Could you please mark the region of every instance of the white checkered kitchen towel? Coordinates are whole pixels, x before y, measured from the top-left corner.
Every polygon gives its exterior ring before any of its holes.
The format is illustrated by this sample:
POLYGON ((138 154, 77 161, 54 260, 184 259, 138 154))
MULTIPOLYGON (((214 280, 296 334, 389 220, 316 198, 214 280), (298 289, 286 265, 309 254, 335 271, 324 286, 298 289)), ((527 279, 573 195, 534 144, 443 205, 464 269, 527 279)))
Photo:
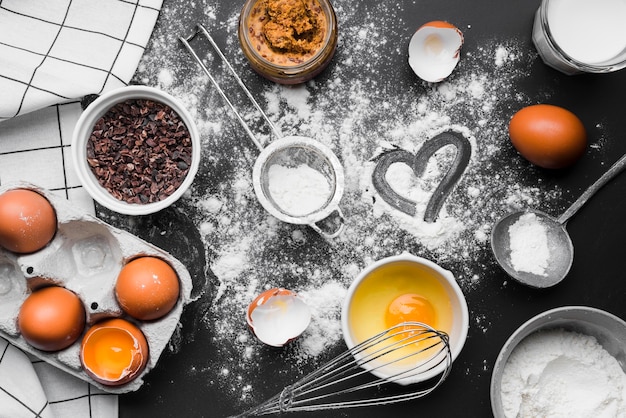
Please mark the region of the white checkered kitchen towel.
POLYGON ((161 6, 161 0, 1 0, 0 5, 0 90, 2 97, 0 104, 0 119, 6 119, 59 103, 75 100, 89 94, 99 94, 110 89, 126 85, 133 75, 150 36, 161 6))
POLYGON ((118 396, 100 390, 77 378, 71 376, 47 363, 27 355, 4 340, 0 339, 0 416, 9 418, 36 418, 69 417, 109 418, 118 416, 118 396))
POLYGON ((61 194, 93 214, 93 202, 83 189, 74 173, 69 150, 73 128, 81 112, 80 101, 85 95, 98 94, 129 84, 150 37, 162 5, 162 0, 0 0, 0 183, 24 180, 61 194))
MULTIPOLYGON (((71 135, 81 111, 80 101, 83 96, 102 93, 128 84, 134 73, 152 32, 162 5, 162 0, 0 0, 0 183, 24 180, 61 194, 93 214, 93 202, 79 184, 72 167, 70 155, 71 135)), ((0 417, 115 417, 118 413, 118 396, 108 394, 35 358, 26 355, 0 338, 0 417)))

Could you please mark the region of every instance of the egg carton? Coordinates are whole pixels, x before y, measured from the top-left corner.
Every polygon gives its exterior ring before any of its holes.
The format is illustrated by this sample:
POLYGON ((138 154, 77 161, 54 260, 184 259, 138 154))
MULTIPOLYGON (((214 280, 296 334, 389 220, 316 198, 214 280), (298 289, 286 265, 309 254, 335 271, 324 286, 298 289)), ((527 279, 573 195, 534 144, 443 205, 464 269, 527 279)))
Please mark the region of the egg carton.
POLYGON ((178 325, 183 308, 190 300, 192 285, 190 274, 181 262, 165 251, 125 231, 116 228, 91 215, 78 212, 63 198, 30 183, 17 182, 0 186, 0 194, 13 189, 30 189, 46 197, 55 209, 57 218, 57 231, 52 241, 42 249, 34 253, 22 255, 0 248, 0 335, 21 349, 61 369, 110 393, 125 393, 135 391, 142 386, 144 376, 154 367, 178 325), (76 293, 84 304, 86 313, 85 331, 93 324, 105 318, 124 318, 138 326, 145 336, 149 346, 149 358, 145 369, 133 380, 121 386, 107 386, 94 381, 82 368, 79 356, 82 336, 68 348, 54 352, 41 351, 33 347, 21 336, 16 322, 21 305, 35 287, 41 285, 42 280, 62 286, 76 293), (114 289, 118 274, 127 262, 140 256, 156 256, 168 262, 177 273, 180 284, 179 300, 171 311, 162 318, 152 321, 138 321, 127 316, 117 302, 114 289))

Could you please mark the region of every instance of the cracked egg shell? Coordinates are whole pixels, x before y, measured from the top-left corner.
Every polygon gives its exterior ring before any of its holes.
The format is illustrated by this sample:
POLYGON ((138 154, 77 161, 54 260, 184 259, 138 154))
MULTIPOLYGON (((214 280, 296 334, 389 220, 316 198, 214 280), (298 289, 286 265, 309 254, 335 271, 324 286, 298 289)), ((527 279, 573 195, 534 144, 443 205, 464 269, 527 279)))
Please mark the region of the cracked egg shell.
POLYGON ((459 61, 460 57, 460 50, 464 42, 464 38, 462 32, 452 24, 444 21, 431 21, 421 26, 415 33, 411 39, 408 49, 409 55, 409 63, 414 72, 422 79, 428 82, 440 82, 451 74, 459 61))
POLYGON ((276 347, 281 347, 290 341, 298 337, 309 325, 311 317, 310 307, 292 291, 281 288, 272 288, 263 292, 253 300, 248 307, 246 319, 248 324, 258 339, 265 344, 276 347))
POLYGON ((136 378, 143 371, 147 364, 149 356, 149 348, 146 338, 140 329, 132 323, 121 318, 112 318, 96 323, 86 332, 82 340, 80 354, 80 361, 86 373, 94 380, 104 385, 115 386, 124 384, 136 378))

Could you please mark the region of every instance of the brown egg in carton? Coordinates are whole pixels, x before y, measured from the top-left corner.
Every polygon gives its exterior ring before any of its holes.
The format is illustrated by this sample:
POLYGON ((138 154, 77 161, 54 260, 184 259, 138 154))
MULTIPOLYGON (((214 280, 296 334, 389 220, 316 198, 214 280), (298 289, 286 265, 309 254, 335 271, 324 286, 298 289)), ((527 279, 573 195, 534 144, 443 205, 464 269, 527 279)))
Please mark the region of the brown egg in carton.
POLYGON ((21 349, 77 377, 111 393, 124 393, 138 390, 142 385, 145 374, 155 367, 159 358, 177 327, 183 308, 190 300, 192 285, 190 274, 182 263, 165 251, 125 231, 116 228, 93 216, 77 211, 67 200, 44 189, 28 183, 19 182, 0 186, 0 196, 7 191, 15 189, 27 189, 37 192, 48 200, 56 212, 57 230, 52 240, 40 250, 27 254, 19 254, 0 247, 0 335, 21 349), (106 318, 123 318, 137 326, 145 336, 150 351, 145 369, 129 382, 119 385, 105 385, 96 381, 83 369, 80 358, 82 337, 92 325, 106 318), (80 338, 68 347, 57 351, 42 351, 32 346, 22 335, 17 321, 21 306, 30 294, 42 286, 49 284, 61 286, 75 293, 83 303, 86 314, 86 323, 80 338), (133 319, 122 310, 115 295, 115 283, 121 270, 129 261, 142 256, 154 256, 168 263, 177 274, 180 288, 178 299, 171 311, 159 319, 144 321, 133 319))

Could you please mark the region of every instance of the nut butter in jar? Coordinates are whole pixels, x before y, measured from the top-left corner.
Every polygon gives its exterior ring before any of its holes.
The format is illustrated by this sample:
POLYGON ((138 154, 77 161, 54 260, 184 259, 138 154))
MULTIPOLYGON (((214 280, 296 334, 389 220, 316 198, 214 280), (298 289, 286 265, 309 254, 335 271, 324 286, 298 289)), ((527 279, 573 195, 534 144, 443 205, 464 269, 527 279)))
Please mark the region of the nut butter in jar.
POLYGON ((324 70, 331 60, 337 47, 337 22, 334 10, 329 0, 246 0, 240 15, 238 35, 243 52, 254 70, 269 80, 282 84, 296 84, 308 81, 324 70))

